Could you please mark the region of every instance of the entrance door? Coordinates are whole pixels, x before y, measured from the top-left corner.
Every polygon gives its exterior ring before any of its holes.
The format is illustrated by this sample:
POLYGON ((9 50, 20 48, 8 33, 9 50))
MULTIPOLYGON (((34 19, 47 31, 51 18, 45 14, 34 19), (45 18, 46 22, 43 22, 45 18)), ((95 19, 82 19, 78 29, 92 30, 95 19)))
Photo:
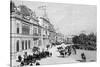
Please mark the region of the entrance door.
POLYGON ((27 49, 27 39, 25 42, 25 49, 27 49))

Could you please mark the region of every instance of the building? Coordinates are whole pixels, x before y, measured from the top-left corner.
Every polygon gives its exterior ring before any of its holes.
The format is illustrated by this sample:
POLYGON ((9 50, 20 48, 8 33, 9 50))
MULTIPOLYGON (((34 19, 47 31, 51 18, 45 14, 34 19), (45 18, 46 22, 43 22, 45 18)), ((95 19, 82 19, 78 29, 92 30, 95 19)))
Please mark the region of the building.
POLYGON ((12 58, 16 58, 19 54, 21 55, 25 54, 23 53, 26 52, 30 53, 31 52, 33 47, 35 46, 40 48, 45 49, 47 45, 51 45, 52 43, 56 41, 55 34, 56 36, 54 26, 50 23, 49 19, 44 17, 37 17, 35 13, 35 10, 34 12, 26 6, 24 5, 15 6, 16 5, 12 2, 13 3, 10 5, 14 7, 11 7, 10 15, 11 27, 10 37, 11 39, 11 54, 12 58))
POLYGON ((56 41, 61 43, 64 42, 64 35, 61 33, 56 33, 56 41))
POLYGON ((54 27, 51 23, 49 29, 49 32, 50 30, 49 37, 50 43, 56 43, 56 32, 54 27))
POLYGON ((48 10, 46 10, 47 6, 45 5, 41 5, 43 6, 39 6, 38 8, 41 12, 42 11, 39 18, 40 22, 39 22, 42 27, 43 27, 41 33, 42 31, 42 37, 43 41, 42 39, 43 42, 42 43, 45 49, 46 45, 51 45, 53 45, 51 44, 56 42, 56 34, 53 24, 52 25, 50 19, 49 21, 50 17, 49 19, 46 11, 48 10))
POLYGON ((41 33, 42 35, 42 40, 43 38, 42 42, 43 41, 42 45, 43 43, 43 48, 46 48, 47 45, 51 45, 55 40, 55 31, 53 26, 50 22, 48 18, 40 17, 39 18, 40 22, 39 22, 42 27, 41 33))
MULTIPOLYGON (((22 53, 20 54, 23 54, 26 50, 27 52, 30 51, 33 47, 34 46, 40 46, 41 45, 40 41, 41 42, 40 38, 41 40, 41 32, 40 27, 38 23, 39 22, 38 19, 30 14, 30 12, 31 14, 30 9, 23 5, 19 5, 21 6, 16 7, 16 9, 16 10, 11 11, 10 19, 11 23, 11 30, 10 34, 11 40, 11 52, 12 58, 16 58, 18 54, 22 53)), ((13 8, 14 9, 15 9, 15 7, 13 8)))
POLYGON ((73 44, 72 39, 75 35, 67 35, 65 38, 67 44, 72 44, 72 42, 73 44))

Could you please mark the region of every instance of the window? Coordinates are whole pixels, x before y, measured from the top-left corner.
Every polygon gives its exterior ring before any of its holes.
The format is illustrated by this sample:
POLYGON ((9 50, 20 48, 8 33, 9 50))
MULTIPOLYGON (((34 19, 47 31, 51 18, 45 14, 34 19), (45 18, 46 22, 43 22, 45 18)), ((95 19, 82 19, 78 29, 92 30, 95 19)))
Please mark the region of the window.
POLYGON ((27 25, 23 25, 22 28, 22 34, 29 35, 30 31, 30 27, 27 25))
POLYGON ((37 40, 34 40, 34 44, 36 47, 37 43, 37 40))
POLYGON ((27 49, 27 39, 25 42, 25 49, 27 49))
POLYGON ((18 53, 19 49, 19 39, 16 44, 16 50, 18 53))
POLYGON ((16 20, 17 28, 16 32, 17 32, 18 35, 20 33, 19 22, 20 21, 16 20))
POLYGON ((24 50, 24 41, 22 41, 22 50, 24 50))
POLYGON ((41 28, 38 28, 38 34, 41 35, 41 28))
POLYGON ((47 28, 49 27, 45 26, 46 29, 49 29, 47 28))
POLYGON ((28 44, 29 50, 30 48, 30 41, 29 39, 28 44))
POLYGON ((19 34, 19 27, 17 27, 17 34, 19 34))
POLYGON ((47 34, 47 29, 46 31, 46 36, 47 34))
POLYGON ((33 35, 37 35, 37 28, 34 28, 33 35))
POLYGON ((41 46, 41 40, 38 41, 38 46, 41 46))

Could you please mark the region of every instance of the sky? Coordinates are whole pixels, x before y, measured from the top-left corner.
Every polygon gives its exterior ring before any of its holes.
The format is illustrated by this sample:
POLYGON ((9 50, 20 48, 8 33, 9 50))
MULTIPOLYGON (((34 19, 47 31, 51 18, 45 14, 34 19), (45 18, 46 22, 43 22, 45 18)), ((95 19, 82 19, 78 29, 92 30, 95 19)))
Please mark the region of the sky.
POLYGON ((83 30, 85 33, 89 33, 93 32, 96 33, 97 31, 97 10, 96 5, 82 5, 63 3, 55 3, 41 2, 31 1, 13 0, 15 4, 15 5, 19 6, 17 5, 25 5, 33 11, 35 11, 37 16, 38 16, 42 15, 44 11, 39 9, 38 7, 41 6, 46 5, 46 11, 49 18, 51 22, 54 26, 58 33, 59 32, 60 32, 65 35, 75 35, 81 33, 83 30))

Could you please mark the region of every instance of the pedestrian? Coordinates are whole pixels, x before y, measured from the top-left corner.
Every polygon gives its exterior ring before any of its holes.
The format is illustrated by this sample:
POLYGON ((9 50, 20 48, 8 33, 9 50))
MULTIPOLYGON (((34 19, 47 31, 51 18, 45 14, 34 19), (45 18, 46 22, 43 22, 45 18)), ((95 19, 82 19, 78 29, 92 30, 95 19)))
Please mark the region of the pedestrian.
POLYGON ((72 47, 68 46, 68 56, 72 55, 71 54, 71 48, 72 47))
POLYGON ((27 52, 24 53, 24 58, 27 58, 27 52))
POLYGON ((50 45, 48 45, 46 46, 47 50, 49 49, 50 45))
POLYGON ((72 48, 74 52, 75 56, 76 54, 76 50, 75 46, 72 46, 72 48))
POLYGON ((18 62, 21 62, 22 60, 22 58, 20 54, 18 57, 18 62))
POLYGON ((27 52, 25 52, 24 55, 24 62, 26 65, 28 61, 27 60, 27 52))
POLYGON ((86 63, 86 57, 84 53, 83 54, 82 52, 81 57, 84 63, 85 61, 86 63))
POLYGON ((40 65, 40 63, 38 62, 36 62, 36 65, 40 65))

